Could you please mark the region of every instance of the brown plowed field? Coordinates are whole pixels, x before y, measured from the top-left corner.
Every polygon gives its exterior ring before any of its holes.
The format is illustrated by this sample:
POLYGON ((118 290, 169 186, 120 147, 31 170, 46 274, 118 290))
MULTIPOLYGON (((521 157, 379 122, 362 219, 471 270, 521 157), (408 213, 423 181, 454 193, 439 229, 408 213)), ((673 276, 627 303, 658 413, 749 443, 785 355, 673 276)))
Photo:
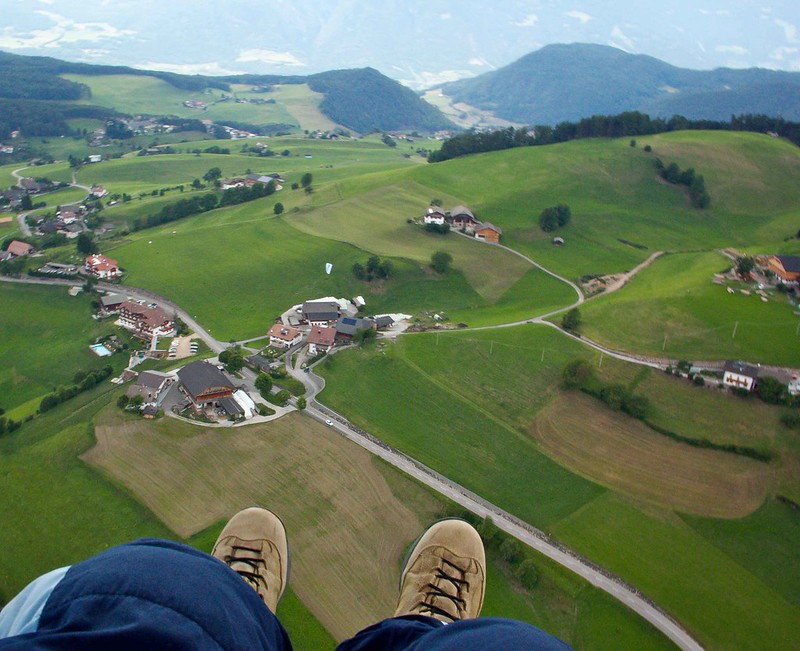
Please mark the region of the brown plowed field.
POLYGON ((555 400, 540 413, 530 427, 530 431, 548 455, 563 465, 605 486, 690 514, 727 518, 742 517, 756 510, 765 498, 772 481, 773 472, 770 465, 729 453, 697 448, 677 442, 655 432, 640 421, 610 409, 592 397, 577 393, 567 393, 555 400))
POLYGON ((269 424, 230 429, 204 429, 167 418, 154 422, 129 419, 116 410, 107 410, 96 426, 97 445, 82 457, 128 488, 175 532, 186 537, 228 517, 242 507, 258 504, 276 511, 286 523, 293 556, 291 584, 296 592, 329 632, 339 640, 391 614, 396 602, 399 565, 406 547, 433 518, 439 503, 422 488, 399 476, 392 492, 372 456, 311 419, 296 413, 269 424), (405 504, 414 503, 414 513, 405 504))

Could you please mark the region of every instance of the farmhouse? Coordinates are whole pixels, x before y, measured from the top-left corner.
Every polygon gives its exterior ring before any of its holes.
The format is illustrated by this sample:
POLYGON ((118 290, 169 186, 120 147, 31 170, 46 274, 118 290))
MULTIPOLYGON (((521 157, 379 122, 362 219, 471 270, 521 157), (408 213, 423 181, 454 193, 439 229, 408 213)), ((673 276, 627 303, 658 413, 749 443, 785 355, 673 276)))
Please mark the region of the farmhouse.
POLYGON ((724 367, 723 384, 728 387, 743 389, 747 391, 753 391, 757 382, 758 372, 758 368, 740 361, 726 361, 724 367))
POLYGON ((768 257, 766 262, 769 269, 775 273, 780 279, 787 283, 792 283, 800 281, 800 256, 776 255, 768 257))
POLYGON ((380 330, 392 327, 395 322, 393 317, 389 315, 378 315, 374 317, 375 324, 377 329, 380 330))
POLYGON ((270 329, 268 333, 270 346, 276 348, 287 349, 299 343, 302 338, 302 332, 294 327, 288 326, 281 324, 275 324, 270 329))
POLYGON ((198 360, 189 364, 176 372, 180 381, 181 389, 196 407, 200 408, 220 406, 220 400, 231 397, 235 388, 226 375, 216 367, 202 360, 198 360))
POLYGON ((344 341, 350 341, 359 331, 376 329, 376 324, 372 319, 368 318, 343 317, 338 322, 335 329, 335 336, 337 340, 344 341))
POLYGON ((450 221, 452 228, 460 230, 462 229, 469 233, 473 233, 476 227, 480 225, 470 210, 464 206, 457 206, 450 211, 450 221))
POLYGON ((119 305, 119 315, 118 324, 145 339, 150 339, 154 336, 166 337, 173 336, 175 332, 174 320, 161 308, 145 306, 126 300, 119 305))
POLYGON ((28 243, 16 240, 13 240, 7 248, 7 251, 15 257, 20 257, 31 254, 34 250, 34 247, 28 243))
POLYGON ((168 374, 155 371, 143 371, 137 378, 135 383, 128 389, 127 394, 129 398, 137 395, 141 395, 145 403, 156 402, 161 392, 172 384, 173 378, 168 374))
POLYGON ((100 254, 93 254, 86 257, 84 264, 84 271, 101 279, 112 279, 117 278, 120 274, 119 268, 117 260, 105 256, 100 254))
POLYGON ((474 232, 474 237, 477 239, 492 243, 498 243, 502 234, 502 229, 488 222, 485 222, 475 227, 474 232))
POLYGON ((444 224, 446 220, 446 216, 444 211, 440 208, 435 206, 432 206, 427 209, 425 214, 423 218, 425 224, 435 224, 440 225, 444 224))
POLYGON ((338 303, 333 301, 306 301, 302 306, 303 320, 310 325, 327 327, 332 325, 339 319, 340 313, 340 307, 338 303))
POLYGON ((333 348, 336 335, 336 329, 332 328, 317 326, 312 327, 307 339, 308 349, 309 354, 313 356, 328 351, 333 348))

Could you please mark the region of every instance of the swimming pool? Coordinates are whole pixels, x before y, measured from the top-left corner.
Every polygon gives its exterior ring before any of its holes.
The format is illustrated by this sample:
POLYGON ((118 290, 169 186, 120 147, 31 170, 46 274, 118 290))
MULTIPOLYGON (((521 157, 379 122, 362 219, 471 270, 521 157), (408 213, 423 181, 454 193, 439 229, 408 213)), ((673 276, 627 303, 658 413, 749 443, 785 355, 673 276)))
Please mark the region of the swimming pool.
POLYGON ((102 344, 94 344, 89 347, 100 357, 111 356, 112 352, 102 344))

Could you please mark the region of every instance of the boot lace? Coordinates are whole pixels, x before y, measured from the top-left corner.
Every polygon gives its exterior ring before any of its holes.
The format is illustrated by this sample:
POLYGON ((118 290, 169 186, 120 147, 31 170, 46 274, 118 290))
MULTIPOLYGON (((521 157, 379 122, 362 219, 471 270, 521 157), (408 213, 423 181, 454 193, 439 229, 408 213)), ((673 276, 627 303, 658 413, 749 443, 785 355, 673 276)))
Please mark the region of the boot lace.
POLYGON ((460 596, 465 588, 469 590, 468 581, 463 578, 467 571, 445 559, 441 561, 448 567, 441 567, 436 570, 436 578, 439 584, 444 581, 448 582, 455 590, 455 595, 443 589, 439 585, 432 583, 427 583, 428 590, 424 593, 427 598, 424 602, 419 603, 420 612, 426 612, 448 618, 452 622, 462 619, 460 615, 466 608, 466 600, 460 596), (455 614, 432 603, 437 598, 450 601, 454 607, 455 614), (456 572, 460 576, 454 576, 456 572))
POLYGON ((258 591, 267 589, 266 579, 260 570, 266 566, 265 562, 261 555, 262 550, 238 545, 232 545, 232 553, 224 558, 225 563, 258 591))

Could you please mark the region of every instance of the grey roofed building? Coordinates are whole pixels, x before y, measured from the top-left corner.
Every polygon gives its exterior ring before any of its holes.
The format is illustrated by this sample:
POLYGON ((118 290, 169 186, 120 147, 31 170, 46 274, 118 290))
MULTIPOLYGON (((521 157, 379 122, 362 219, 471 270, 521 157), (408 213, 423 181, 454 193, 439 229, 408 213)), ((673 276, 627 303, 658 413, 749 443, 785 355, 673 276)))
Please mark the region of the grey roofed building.
POLYGON ((726 361, 723 370, 725 371, 752 378, 757 378, 759 374, 759 369, 755 366, 739 361, 726 361))
POLYGON ((102 306, 107 309, 110 307, 118 306, 122 303, 127 300, 127 296, 117 293, 113 293, 102 297, 100 300, 102 306))
POLYGON ((336 334, 347 337, 352 337, 359 331, 373 329, 375 328, 375 322, 369 318, 342 317, 336 325, 336 334))
POLYGON ((325 301, 320 302, 312 301, 306 301, 303 305, 303 314, 306 321, 313 322, 334 321, 339 318, 340 313, 338 303, 325 301))
POLYGON ((244 411, 237 401, 233 397, 227 396, 219 400, 219 407, 225 411, 230 416, 236 417, 244 415, 244 411))
POLYGON ((169 375, 156 371, 143 371, 138 377, 135 384, 153 389, 160 389, 166 382, 169 378, 169 375))
POLYGON ((780 261, 786 271, 792 273, 796 273, 800 272, 800 256, 780 255, 776 256, 780 261))
POLYGON ((473 213, 466 206, 460 205, 453 208, 450 212, 451 217, 455 217, 461 215, 465 215, 473 219, 475 218, 473 213))
POLYGON ((271 361, 263 356, 257 354, 253 354, 245 358, 245 361, 252 366, 260 370, 266 372, 270 370, 271 366, 271 361))
POLYGON ((224 373, 215 366, 201 360, 198 360, 187 365, 177 372, 180 381, 187 393, 195 403, 201 403, 212 402, 231 395, 235 387, 224 373))
POLYGON ((377 329, 381 329, 391 327, 395 322, 391 316, 387 315, 382 315, 374 318, 375 324, 377 329))

